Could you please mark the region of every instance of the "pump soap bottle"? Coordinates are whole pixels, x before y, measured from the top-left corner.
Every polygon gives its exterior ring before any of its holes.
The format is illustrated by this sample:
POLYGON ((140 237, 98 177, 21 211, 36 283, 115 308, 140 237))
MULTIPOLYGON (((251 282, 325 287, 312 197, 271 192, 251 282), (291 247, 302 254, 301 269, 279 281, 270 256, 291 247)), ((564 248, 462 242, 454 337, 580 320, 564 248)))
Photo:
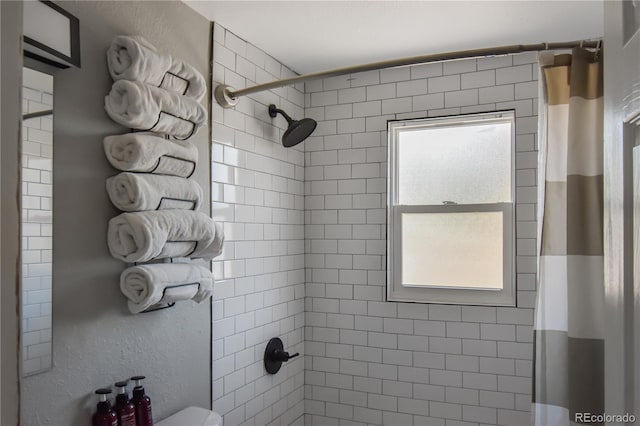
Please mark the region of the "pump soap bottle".
POLYGON ((92 419, 92 426, 118 426, 118 421, 117 416, 115 412, 112 408, 111 404, 108 399, 108 395, 112 393, 111 389, 105 388, 95 390, 95 394, 99 395, 99 402, 97 405, 97 410, 92 419))
POLYGON ((136 426, 135 407, 129 398, 126 389, 129 381, 121 381, 114 384, 118 391, 116 398, 115 410, 117 415, 119 426, 136 426))
POLYGON ((151 406, 151 400, 146 394, 141 382, 145 379, 145 376, 135 376, 130 379, 135 382, 132 401, 135 407, 136 426, 153 426, 151 406))

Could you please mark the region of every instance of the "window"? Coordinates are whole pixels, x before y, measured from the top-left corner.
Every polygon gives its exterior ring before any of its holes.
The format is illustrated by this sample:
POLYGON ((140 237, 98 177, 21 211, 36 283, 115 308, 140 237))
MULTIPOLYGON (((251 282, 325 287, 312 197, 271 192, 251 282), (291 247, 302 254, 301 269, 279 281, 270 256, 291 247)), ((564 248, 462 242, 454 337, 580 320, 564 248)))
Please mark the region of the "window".
POLYGON ((475 114, 440 118, 396 121, 389 123, 388 220, 388 260, 387 298, 391 301, 399 301, 511 306, 515 305, 514 230, 514 112, 508 111, 485 114, 475 114))

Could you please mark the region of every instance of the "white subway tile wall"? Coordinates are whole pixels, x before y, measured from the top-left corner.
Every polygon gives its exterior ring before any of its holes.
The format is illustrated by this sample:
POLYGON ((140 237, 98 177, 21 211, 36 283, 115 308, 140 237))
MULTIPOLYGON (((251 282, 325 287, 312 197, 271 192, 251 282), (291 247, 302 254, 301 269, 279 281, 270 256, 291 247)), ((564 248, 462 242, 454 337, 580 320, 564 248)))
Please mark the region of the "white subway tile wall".
MULTIPOLYGON (((226 426, 245 425, 303 425, 304 416, 304 309, 305 291, 304 256, 304 154, 302 146, 285 150, 280 141, 287 123, 280 115, 273 120, 268 114, 268 104, 274 103, 296 119, 304 116, 304 86, 286 87, 242 98, 236 108, 223 110, 214 100, 212 107, 212 211, 214 219, 224 224, 226 240, 222 255, 214 260, 213 269, 216 279, 213 302, 213 409, 222 415, 226 426), (266 343, 273 337, 282 337, 286 351, 300 352, 301 356, 286 363, 276 375, 268 375, 262 366, 266 343)), ((213 62, 214 87, 221 83, 240 88, 295 75, 292 71, 259 49, 214 23, 213 62)))
MULTIPOLYGON (((23 375, 33 374, 51 367, 52 241, 52 161, 53 141, 52 116, 44 116, 23 121, 22 136, 22 331, 23 375)), ((26 113, 52 109, 53 103, 52 90, 43 90, 43 84, 47 81, 33 80, 35 73, 25 73, 23 85, 23 112, 26 113)))
MULTIPOLYGON (((224 254, 212 264, 217 278, 213 303, 213 408, 224 416, 225 425, 454 425, 528 425, 530 409, 533 308, 535 291, 537 68, 535 54, 513 56, 422 65, 331 78, 243 97, 236 108, 225 110, 212 103, 212 215, 224 225, 227 239, 224 254), (517 308, 433 305, 385 302, 386 262, 386 120, 501 110, 516 110, 517 308), (279 141, 286 126, 283 118, 270 119, 266 109, 273 102, 296 118, 306 116, 318 120, 318 128, 304 144, 284 150, 279 141), (265 375, 262 358, 267 340, 276 336, 282 337, 288 350, 302 353, 274 376, 265 375)), ((214 85, 223 83, 240 88, 294 75, 292 71, 264 52, 216 24, 214 28, 214 85)))
POLYGON ((530 424, 532 337, 536 260, 537 74, 535 53, 504 57, 464 60, 363 73, 306 83, 305 114, 318 120, 318 130, 305 143, 305 243, 306 287, 305 310, 305 425, 494 425, 517 426, 530 424), (494 111, 514 108, 516 115, 516 140, 517 304, 516 308, 397 303, 385 302, 386 264, 386 186, 387 120, 494 111))

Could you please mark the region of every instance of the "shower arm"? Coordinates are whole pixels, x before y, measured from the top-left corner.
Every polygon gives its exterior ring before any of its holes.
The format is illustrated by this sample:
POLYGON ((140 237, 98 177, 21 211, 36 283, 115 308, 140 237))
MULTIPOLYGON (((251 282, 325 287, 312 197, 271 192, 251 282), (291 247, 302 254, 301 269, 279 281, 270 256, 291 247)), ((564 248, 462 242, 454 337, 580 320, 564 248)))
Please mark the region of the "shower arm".
POLYGON ((588 41, 578 41, 545 43, 512 45, 490 48, 477 49, 418 56, 388 60, 322 71, 270 82, 238 90, 223 84, 217 86, 214 95, 218 103, 225 108, 231 108, 237 105, 240 97, 263 91, 296 84, 312 80, 381 69, 392 68, 425 63, 453 60, 466 58, 499 56, 526 52, 552 50, 568 49, 576 47, 592 48, 599 49, 602 44, 602 40, 592 40, 588 41))
POLYGON ((294 120, 284 111, 283 110, 278 108, 274 105, 270 105, 269 108, 269 115, 273 118, 275 118, 279 112, 284 117, 287 122, 287 123, 291 124, 294 120))

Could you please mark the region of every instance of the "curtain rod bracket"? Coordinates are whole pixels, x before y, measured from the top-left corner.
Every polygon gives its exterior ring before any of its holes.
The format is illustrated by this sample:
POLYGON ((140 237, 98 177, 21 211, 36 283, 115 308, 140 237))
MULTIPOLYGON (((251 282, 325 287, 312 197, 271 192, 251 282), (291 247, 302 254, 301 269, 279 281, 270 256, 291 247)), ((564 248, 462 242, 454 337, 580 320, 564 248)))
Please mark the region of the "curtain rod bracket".
POLYGON ((232 108, 236 106, 239 102, 239 98, 231 95, 235 91, 231 86, 220 84, 215 88, 214 92, 214 96, 219 105, 220 105, 224 108, 232 108))

